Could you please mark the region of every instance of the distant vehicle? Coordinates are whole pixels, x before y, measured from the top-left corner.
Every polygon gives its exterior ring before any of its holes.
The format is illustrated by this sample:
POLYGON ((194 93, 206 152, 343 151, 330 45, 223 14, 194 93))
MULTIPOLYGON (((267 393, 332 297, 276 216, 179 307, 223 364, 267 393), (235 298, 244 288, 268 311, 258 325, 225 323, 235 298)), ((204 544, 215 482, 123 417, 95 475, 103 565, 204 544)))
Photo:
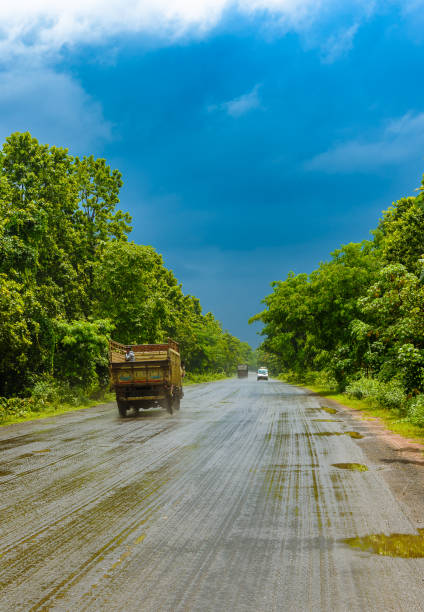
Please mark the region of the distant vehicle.
POLYGON ((248 377, 248 364, 239 364, 237 367, 237 372, 238 378, 248 377))
POLYGON ((262 367, 258 369, 257 374, 257 380, 268 380, 268 369, 263 367, 262 367))
POLYGON ((117 403, 120 416, 125 417, 128 409, 132 408, 136 411, 162 405, 171 414, 180 408, 180 401, 183 396, 182 379, 184 372, 181 363, 179 347, 177 343, 169 339, 168 343, 149 345, 123 345, 110 340, 109 345, 109 366, 112 386, 115 390, 117 403), (131 359, 126 358, 126 354, 131 354, 131 359), (127 353, 129 348, 131 353, 127 353))

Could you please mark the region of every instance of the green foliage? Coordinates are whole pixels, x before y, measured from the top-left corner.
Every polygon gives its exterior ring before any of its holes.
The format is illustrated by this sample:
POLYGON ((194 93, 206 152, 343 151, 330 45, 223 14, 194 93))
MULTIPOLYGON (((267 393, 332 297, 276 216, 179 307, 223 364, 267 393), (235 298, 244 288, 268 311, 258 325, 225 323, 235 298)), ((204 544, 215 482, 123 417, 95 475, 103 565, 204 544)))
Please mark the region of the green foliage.
POLYGON ((56 378, 67 381, 71 386, 80 387, 84 389, 93 390, 106 383, 108 363, 108 339, 113 328, 108 320, 89 321, 79 320, 68 323, 63 321, 55 322, 57 338, 53 372, 56 378))
POLYGON ((10 398, 4 397, 0 397, 0 423, 12 417, 22 418, 34 411, 35 404, 32 398, 22 398, 14 397, 10 398))
POLYGON ((336 391, 338 388, 338 382, 329 372, 325 370, 319 371, 305 371, 300 375, 292 371, 280 373, 278 377, 284 381, 296 385, 301 385, 322 388, 332 391, 336 391))
POLYGON ((15 281, 7 278, 5 274, 0 274, 0 372, 8 373, 8 376, 3 378, 0 384, 0 393, 6 392, 8 388, 13 387, 12 380, 20 375, 27 364, 27 351, 31 344, 26 316, 26 312, 24 299, 22 295, 22 286, 15 281))
POLYGON ((382 258, 385 263, 401 263, 410 271, 416 271, 417 262, 424 252, 424 243, 423 239, 424 231, 424 195, 417 198, 411 197, 401 199, 393 204, 388 210, 383 212, 383 216, 375 233, 376 241, 381 252, 382 258))
POLYGON ((206 373, 191 373, 187 374, 184 380, 184 385, 196 384, 221 380, 222 380, 228 377, 225 373, 218 373, 208 372, 206 373))
POLYGON ((109 167, 104 159, 71 157, 66 149, 41 144, 28 133, 15 133, 7 138, 0 153, 0 378, 1 414, 22 415, 64 402, 75 403, 87 394, 107 385, 107 343, 111 333, 123 343, 151 343, 163 341, 170 337, 179 342, 187 370, 200 374, 208 373, 233 374, 238 363, 249 361, 251 348, 224 330, 211 313, 203 315, 198 299, 184 293, 173 273, 165 267, 162 257, 151 246, 142 246, 127 241, 131 220, 129 214, 117 209, 122 179, 120 172, 109 167))
POLYGON ((422 420, 421 394, 424 389, 424 178, 417 197, 402 198, 385 211, 375 232, 373 241, 347 245, 334 252, 330 261, 322 263, 311 275, 290 273, 286 280, 273 283, 273 293, 264 299, 265 310, 252 319, 263 321, 265 339, 260 349, 273 356, 274 366, 285 372, 291 370, 297 379, 313 369, 327 373, 336 380, 339 388, 358 398, 367 398, 378 405, 408 413, 407 417, 417 424, 422 420))
POLYGON ((414 398, 409 404, 407 413, 409 421, 416 425, 421 426, 419 427, 424 427, 424 395, 421 394, 414 398))
POLYGON ((105 246, 95 269, 94 285, 96 296, 94 308, 97 315, 110 318, 114 325, 116 337, 123 343, 154 343, 164 340, 174 315, 172 299, 174 292, 177 296, 181 291, 173 274, 164 267, 162 258, 152 247, 117 241, 112 241, 105 246))
POLYGON ((404 411, 406 409, 407 399, 404 386, 398 380, 393 380, 389 382, 385 382, 375 379, 365 377, 361 377, 360 379, 352 381, 346 388, 346 392, 348 396, 359 399, 367 399, 368 401, 392 410, 404 411))
POLYGON ((251 321, 260 320, 265 324, 262 334, 268 336, 261 347, 267 352, 279 356, 281 370, 292 369, 297 372, 320 369, 323 363, 331 361, 333 357, 339 362, 333 373, 341 379, 345 376, 345 369, 353 367, 350 363, 351 357, 345 357, 344 345, 349 345, 351 339, 350 324, 360 313, 357 299, 375 277, 378 267, 378 258, 370 242, 365 242, 358 244, 349 244, 334 252, 332 260, 320 264, 319 268, 310 275, 290 273, 286 280, 273 283, 273 293, 264 299, 266 310, 252 318, 251 321), (350 361, 343 363, 346 358, 350 361))

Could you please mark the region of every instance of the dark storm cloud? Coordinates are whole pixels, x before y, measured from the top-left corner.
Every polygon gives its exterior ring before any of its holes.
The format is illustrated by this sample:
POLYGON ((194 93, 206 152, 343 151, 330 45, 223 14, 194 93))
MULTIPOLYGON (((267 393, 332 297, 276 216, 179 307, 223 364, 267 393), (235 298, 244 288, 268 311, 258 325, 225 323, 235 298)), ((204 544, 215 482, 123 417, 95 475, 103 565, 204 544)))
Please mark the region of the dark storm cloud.
MULTIPOLYGON (((131 210, 134 220, 133 240, 156 246, 188 292, 197 294, 206 310, 212 310, 238 337, 252 339, 255 333, 247 326, 247 318, 261 308, 260 301, 270 290, 269 283, 293 271, 310 271, 342 243, 363 240, 377 223, 380 211, 402 195, 414 193, 424 166, 424 115, 422 71, 424 56, 423 42, 408 13, 395 3, 365 12, 365 3, 351 2, 341 11, 328 12, 313 25, 292 28, 280 21, 270 24, 269 14, 245 16, 229 11, 219 27, 209 28, 206 33, 164 41, 139 32, 106 40, 103 45, 67 47, 49 68, 49 75, 64 73, 69 95, 55 98, 53 87, 49 100, 53 122, 35 122, 29 106, 10 122, 4 112, 1 127, 5 133, 23 125, 42 141, 63 145, 63 135, 83 127, 79 144, 69 135, 74 153, 87 152, 104 157, 123 173, 122 208, 131 210)), ((37 118, 43 117, 41 101, 37 118)))

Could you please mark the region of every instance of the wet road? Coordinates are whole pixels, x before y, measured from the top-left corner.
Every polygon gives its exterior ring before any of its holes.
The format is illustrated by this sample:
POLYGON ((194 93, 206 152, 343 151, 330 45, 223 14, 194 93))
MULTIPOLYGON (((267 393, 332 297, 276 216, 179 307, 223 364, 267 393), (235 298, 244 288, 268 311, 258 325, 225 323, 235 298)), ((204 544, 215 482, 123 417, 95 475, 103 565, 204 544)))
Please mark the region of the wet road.
POLYGON ((340 414, 327 414, 314 396, 279 382, 257 382, 252 378, 187 387, 180 413, 171 417, 163 411, 148 411, 137 418, 119 419, 113 404, 45 420, 0 429, 0 610, 114 610, 170 611, 185 610, 241 611, 298 610, 329 611, 392 611, 424 610, 424 559, 381 556, 348 545, 345 539, 384 533, 417 534, 416 525, 406 505, 396 497, 384 473, 392 467, 366 451, 377 447, 366 427, 340 414), (353 436, 352 431, 365 433, 363 440, 353 436))

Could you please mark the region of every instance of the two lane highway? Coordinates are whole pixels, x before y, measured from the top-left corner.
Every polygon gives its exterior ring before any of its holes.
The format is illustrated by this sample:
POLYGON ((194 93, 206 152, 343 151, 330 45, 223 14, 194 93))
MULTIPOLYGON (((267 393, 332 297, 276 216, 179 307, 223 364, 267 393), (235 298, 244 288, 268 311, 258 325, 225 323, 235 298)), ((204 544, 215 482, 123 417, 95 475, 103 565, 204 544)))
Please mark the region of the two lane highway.
POLYGON ((353 425, 342 413, 326 413, 315 396, 277 381, 257 381, 252 377, 187 387, 180 412, 172 416, 160 410, 148 411, 135 418, 120 419, 113 404, 0 429, 0 610, 215 611, 239 610, 252 612, 273 610, 356 611, 423 610, 424 559, 380 555, 349 544, 348 539, 389 533, 419 535, 408 509, 391 490, 384 473, 390 466, 371 458, 363 449, 373 436, 364 423, 353 425))

